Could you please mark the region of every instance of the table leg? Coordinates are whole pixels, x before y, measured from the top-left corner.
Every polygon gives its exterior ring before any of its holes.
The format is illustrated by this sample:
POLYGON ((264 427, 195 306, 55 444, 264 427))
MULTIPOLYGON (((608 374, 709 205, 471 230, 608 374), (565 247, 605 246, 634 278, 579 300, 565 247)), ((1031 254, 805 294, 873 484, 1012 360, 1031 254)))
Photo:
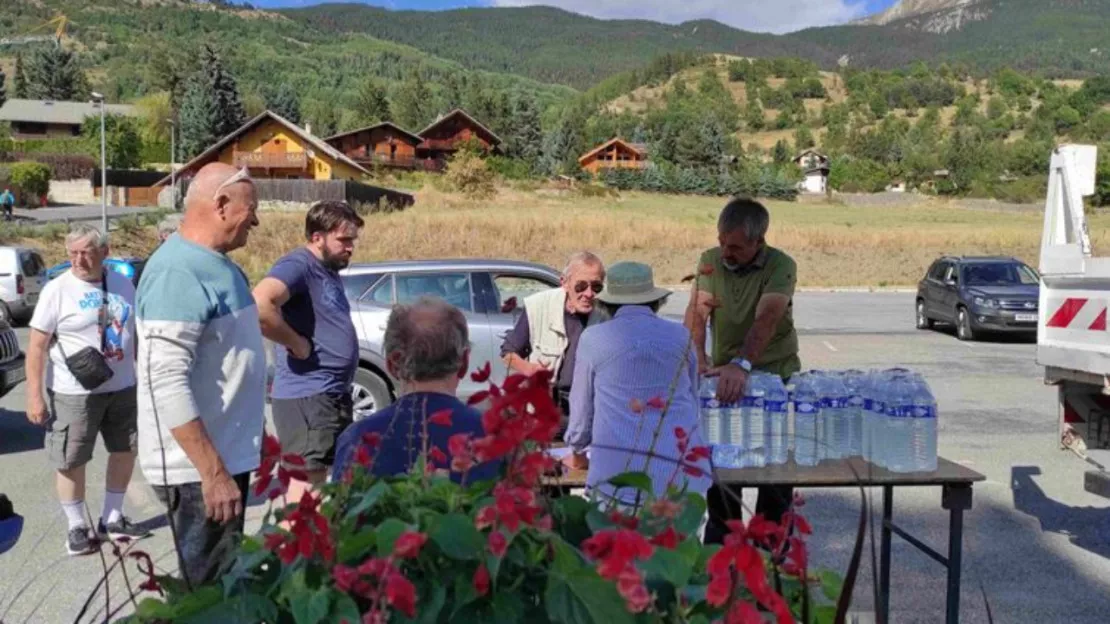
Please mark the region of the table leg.
POLYGON ((958 624, 960 612, 960 599, 962 560, 963 512, 972 506, 972 489, 969 484, 957 486, 946 486, 942 492, 942 507, 950 511, 949 547, 947 560, 947 579, 946 620, 947 624, 958 624))
POLYGON ((892 532, 891 528, 893 508, 893 486, 883 486, 883 508, 881 530, 879 573, 879 591, 878 624, 889 624, 890 584, 891 550, 892 532))

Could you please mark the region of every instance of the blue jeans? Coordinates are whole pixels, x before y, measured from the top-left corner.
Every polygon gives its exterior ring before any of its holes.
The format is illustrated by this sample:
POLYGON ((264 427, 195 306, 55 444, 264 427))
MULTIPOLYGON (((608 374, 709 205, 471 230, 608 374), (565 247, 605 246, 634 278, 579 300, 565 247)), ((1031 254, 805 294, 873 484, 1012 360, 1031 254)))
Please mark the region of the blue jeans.
POLYGON ((244 530, 244 517, 248 494, 250 472, 233 476, 241 492, 244 511, 238 518, 224 525, 208 520, 200 482, 166 486, 152 486, 159 499, 167 508, 168 518, 176 535, 175 547, 178 555, 180 576, 195 588, 218 580, 221 571, 240 543, 244 530))

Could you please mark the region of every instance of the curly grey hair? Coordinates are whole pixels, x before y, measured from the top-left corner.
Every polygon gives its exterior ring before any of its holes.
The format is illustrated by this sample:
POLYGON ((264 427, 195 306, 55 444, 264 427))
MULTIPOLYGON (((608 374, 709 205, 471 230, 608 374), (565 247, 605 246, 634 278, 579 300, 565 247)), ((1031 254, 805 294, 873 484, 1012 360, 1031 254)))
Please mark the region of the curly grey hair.
POLYGON ((398 368, 395 372, 402 381, 428 381, 442 379, 458 372, 469 348, 468 328, 466 318, 459 309, 436 297, 423 297, 412 304, 394 306, 388 320, 383 343, 383 349, 387 358, 398 368))

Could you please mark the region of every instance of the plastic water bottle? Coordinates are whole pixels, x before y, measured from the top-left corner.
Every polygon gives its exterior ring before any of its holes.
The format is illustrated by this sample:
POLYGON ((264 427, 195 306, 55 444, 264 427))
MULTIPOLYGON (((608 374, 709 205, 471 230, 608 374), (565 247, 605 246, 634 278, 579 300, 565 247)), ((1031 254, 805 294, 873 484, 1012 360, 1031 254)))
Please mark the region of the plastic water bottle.
POLYGON ((925 379, 917 378, 914 380, 913 403, 913 411, 910 446, 913 470, 919 472, 931 472, 937 470, 937 408, 936 401, 925 379))
POLYGON ((822 376, 822 419, 825 425, 826 439, 826 458, 837 459, 849 456, 850 444, 849 440, 851 415, 848 404, 848 392, 844 384, 837 374, 827 373, 822 376))
POLYGON ((848 444, 844 455, 848 457, 863 457, 863 408, 864 404, 863 389, 865 381, 864 372, 857 370, 850 370, 845 372, 843 379, 847 395, 849 420, 848 425, 848 444))
POLYGON ((886 407, 886 426, 883 455, 886 461, 886 468, 893 472, 914 472, 910 446, 913 424, 914 383, 912 376, 897 372, 889 386, 889 397, 886 407))
POLYGON ((723 443, 722 430, 722 413, 716 398, 717 384, 717 377, 706 377, 702 379, 699 391, 701 426, 707 444, 715 448, 723 443))
POLYGON ((743 451, 746 445, 745 432, 745 422, 746 411, 744 405, 744 396, 739 401, 732 403, 721 403, 722 417, 722 437, 723 441, 719 454, 714 457, 719 457, 718 465, 727 468, 743 468, 743 451))
POLYGON ((787 390, 780 377, 771 374, 768 378, 764 399, 764 405, 765 419, 767 423, 767 437, 768 443, 766 455, 766 465, 779 465, 787 463, 789 457, 790 441, 789 428, 788 395, 787 390))
POLYGON ((819 426, 821 406, 815 382, 810 373, 800 373, 795 386, 794 395, 795 431, 794 442, 796 463, 805 466, 813 466, 820 462, 819 448, 820 440, 819 426))
POLYGON ((865 446, 866 460, 878 466, 885 467, 886 463, 883 451, 886 429, 886 402, 889 379, 884 372, 872 370, 868 377, 868 384, 865 396, 865 446))
POLYGON ((762 467, 766 464, 767 435, 769 428, 766 422, 764 407, 767 382, 767 374, 753 373, 750 377, 744 396, 741 402, 741 415, 743 427, 741 462, 744 467, 762 467))

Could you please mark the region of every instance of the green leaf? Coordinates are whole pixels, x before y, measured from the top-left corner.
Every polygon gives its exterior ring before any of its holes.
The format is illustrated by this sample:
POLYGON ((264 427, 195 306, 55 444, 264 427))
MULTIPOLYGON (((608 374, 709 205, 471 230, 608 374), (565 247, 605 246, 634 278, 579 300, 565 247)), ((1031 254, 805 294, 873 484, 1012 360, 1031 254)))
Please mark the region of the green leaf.
POLYGON ((493 622, 500 624, 516 624, 524 621, 523 616, 525 611, 525 607, 519 595, 513 593, 501 592, 494 594, 492 602, 493 622))
POLYGON ((691 493, 686 496, 682 512, 675 521, 675 530, 685 535, 695 534, 700 527, 705 516, 707 507, 705 499, 699 495, 691 493))
MULTIPOLYGON (((208 585, 197 589, 191 593, 183 594, 178 600, 166 606, 172 610, 170 615, 163 617, 178 618, 185 617, 205 610, 223 601, 223 593, 220 587, 208 585)), ((148 600, 142 604, 149 604, 151 609, 162 610, 148 600)))
POLYGON ((383 482, 378 482, 362 495, 356 504, 347 511, 345 517, 350 518, 354 518, 368 510, 376 504, 381 497, 389 491, 389 486, 383 482))
POLYGON ((689 582, 692 571, 692 565, 678 552, 657 547, 652 557, 640 567, 649 574, 660 578, 677 588, 683 587, 689 582))
POLYGON ((290 608, 294 619, 297 624, 315 624, 322 620, 329 613, 329 595, 327 590, 319 590, 307 595, 301 594, 291 601, 290 608))
POLYGON ((423 586, 417 589, 417 618, 409 619, 400 614, 395 615, 399 621, 403 623, 426 624, 434 624, 438 621, 440 613, 446 601, 447 593, 446 585, 434 581, 433 587, 423 586))
POLYGON ((835 601, 839 598, 843 590, 843 580, 838 574, 830 570, 820 570, 818 573, 823 594, 830 600, 835 601))
POLYGON ((142 600, 139 604, 136 613, 141 620, 162 620, 172 618, 176 615, 176 608, 172 605, 166 603, 156 598, 149 597, 142 600))
POLYGON ((277 605, 268 598, 255 594, 242 594, 218 603, 198 613, 193 614, 187 617, 173 620, 179 621, 183 624, 230 624, 238 622, 271 622, 277 620, 279 612, 277 605))
POLYGON ((587 518, 592 507, 586 499, 575 496, 565 496, 555 500, 553 514, 557 533, 562 536, 570 543, 577 546, 592 535, 587 518))
POLYGON ((583 558, 579 555, 577 550, 556 536, 551 542, 554 554, 551 571, 555 573, 568 574, 573 574, 582 570, 585 562, 583 558))
POLYGON ((653 492, 651 477, 642 472, 625 472, 610 478, 607 482, 617 487, 629 487, 649 493, 653 492))
POLYGON ((836 619, 836 607, 833 605, 818 605, 813 610, 813 620, 814 624, 834 624, 836 619))
POLYGON ((454 622, 459 612, 467 606, 480 598, 473 586, 472 578, 465 573, 456 576, 454 586, 454 599, 455 607, 449 619, 454 622))
POLYGON ((466 515, 456 513, 443 516, 437 524, 431 535, 432 539, 446 556, 458 560, 470 560, 479 558, 484 551, 485 541, 481 533, 475 528, 472 520, 466 515))
POLYGON ((350 624, 356 624, 361 621, 361 617, 357 603, 348 595, 333 589, 330 592, 330 598, 331 608, 329 612, 329 617, 330 621, 336 624, 345 620, 350 624))
POLYGON ((376 542, 377 538, 377 534, 371 530, 364 530, 354 533, 340 542, 337 554, 338 561, 343 562, 360 561, 364 559, 366 554, 372 549, 376 542))
POLYGON ((625 609, 624 602, 618 593, 614 584, 584 570, 580 570, 567 575, 553 574, 549 577, 545 595, 545 602, 548 615, 553 622, 561 624, 591 624, 598 622, 605 624, 633 624, 633 618, 625 609))
POLYGON ((395 541, 408 527, 405 523, 395 518, 389 518, 381 523, 376 531, 377 549, 379 556, 388 556, 392 553, 395 541))

